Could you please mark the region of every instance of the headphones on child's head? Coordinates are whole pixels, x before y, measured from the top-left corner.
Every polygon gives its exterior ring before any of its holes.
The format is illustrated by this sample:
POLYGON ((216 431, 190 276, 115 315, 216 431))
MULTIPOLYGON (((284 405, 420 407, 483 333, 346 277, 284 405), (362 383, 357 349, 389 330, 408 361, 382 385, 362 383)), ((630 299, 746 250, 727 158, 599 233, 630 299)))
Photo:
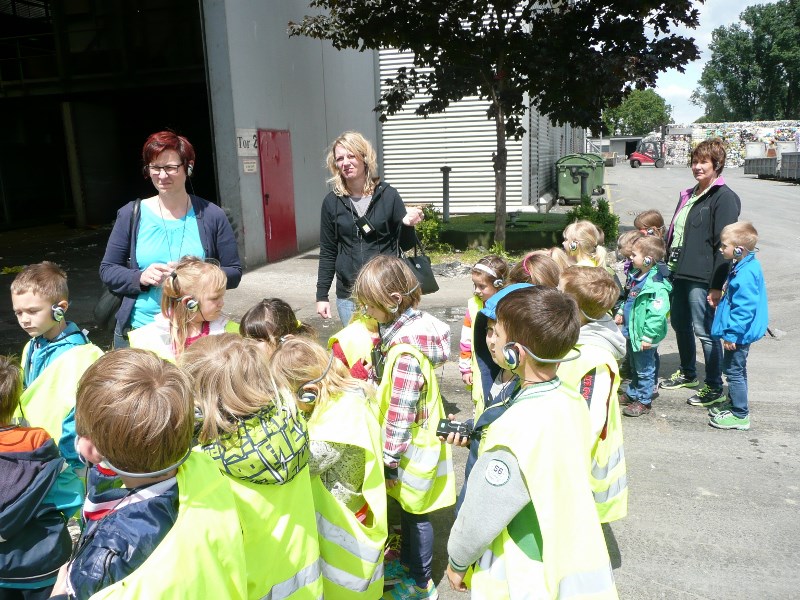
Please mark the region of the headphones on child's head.
POLYGON ((653 258, 649 256, 645 256, 643 260, 643 266, 646 268, 652 266, 653 262, 653 258))
POLYGON ((477 263, 473 266, 473 270, 480 271, 494 278, 491 284, 496 288, 501 288, 505 281, 501 278, 499 276, 495 270, 489 266, 482 263, 477 263))
POLYGON ((200 304, 193 296, 189 295, 185 295, 180 297, 175 301, 184 305, 188 312, 193 313, 197 312, 199 310, 200 304))
POLYGON ((52 319, 56 322, 61 322, 64 318, 66 309, 57 304, 53 304, 51 308, 52 313, 52 319))
POLYGON ((568 245, 569 251, 573 252, 577 251, 579 245, 577 241, 575 240, 570 240, 568 245))
POLYGON ((520 366, 521 362, 520 353, 516 346, 520 346, 529 356, 538 362, 543 363, 548 363, 552 364, 571 361, 581 357, 581 351, 574 347, 576 354, 572 356, 554 359, 550 359, 539 357, 525 345, 514 342, 509 342, 504 345, 502 352, 504 360, 507 364, 509 369, 513 370, 520 366))
POLYGON ((319 377, 303 384, 297 389, 297 395, 300 401, 306 404, 313 404, 319 399, 319 389, 317 384, 325 378, 332 366, 334 358, 334 354, 331 352, 327 365, 319 377))
POLYGON ((744 247, 740 246, 736 246, 733 250, 732 254, 734 259, 740 259, 745 254, 745 250, 744 247))

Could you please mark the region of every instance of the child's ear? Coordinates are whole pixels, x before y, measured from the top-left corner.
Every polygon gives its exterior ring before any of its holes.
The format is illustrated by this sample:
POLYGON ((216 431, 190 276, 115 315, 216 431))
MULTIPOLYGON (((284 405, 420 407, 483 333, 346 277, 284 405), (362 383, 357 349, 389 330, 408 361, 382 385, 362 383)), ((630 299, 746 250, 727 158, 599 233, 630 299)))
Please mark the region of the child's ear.
POLYGON ((104 460, 104 456, 100 452, 94 444, 89 438, 78 436, 76 445, 78 451, 86 461, 92 464, 99 464, 104 460))

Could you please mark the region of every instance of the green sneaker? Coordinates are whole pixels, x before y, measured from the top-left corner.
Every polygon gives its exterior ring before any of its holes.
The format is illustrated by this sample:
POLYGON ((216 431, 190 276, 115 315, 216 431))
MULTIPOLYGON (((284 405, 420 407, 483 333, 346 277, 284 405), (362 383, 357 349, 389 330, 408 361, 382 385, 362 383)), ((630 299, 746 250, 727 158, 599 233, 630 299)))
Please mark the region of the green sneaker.
POLYGON ((726 411, 730 411, 732 407, 732 403, 729 397, 723 403, 709 407, 708 412, 709 417, 726 411))
POLYGON ((437 589, 432 580, 428 580, 426 588, 421 588, 416 585, 413 579, 408 578, 397 584, 383 595, 383 600, 438 600, 439 597, 437 589))
POLYGON ((683 375, 682 371, 679 369, 668 378, 661 381, 658 386, 664 389, 677 389, 682 387, 689 388, 694 388, 698 386, 699 382, 697 378, 689 378, 683 375))
POLYGON ((750 426, 750 422, 749 415, 741 418, 736 416, 729 411, 725 411, 716 414, 709 417, 709 424, 713 427, 720 429, 726 429, 749 430, 750 426))
POLYGON ((723 388, 713 388, 707 385, 705 385, 686 401, 688 405, 702 407, 708 407, 717 404, 723 404, 727 399, 723 392, 723 388))

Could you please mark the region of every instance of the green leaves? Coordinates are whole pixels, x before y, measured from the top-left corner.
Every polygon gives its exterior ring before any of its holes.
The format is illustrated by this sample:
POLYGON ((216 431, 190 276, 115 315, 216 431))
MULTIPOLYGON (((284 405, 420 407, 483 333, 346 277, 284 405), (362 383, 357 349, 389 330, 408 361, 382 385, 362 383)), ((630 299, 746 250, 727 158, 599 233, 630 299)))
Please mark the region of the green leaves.
POLYGON ((635 136, 645 135, 671 122, 671 108, 661 96, 651 89, 642 91, 635 90, 617 107, 605 111, 603 115, 603 123, 605 131, 610 135, 635 136))

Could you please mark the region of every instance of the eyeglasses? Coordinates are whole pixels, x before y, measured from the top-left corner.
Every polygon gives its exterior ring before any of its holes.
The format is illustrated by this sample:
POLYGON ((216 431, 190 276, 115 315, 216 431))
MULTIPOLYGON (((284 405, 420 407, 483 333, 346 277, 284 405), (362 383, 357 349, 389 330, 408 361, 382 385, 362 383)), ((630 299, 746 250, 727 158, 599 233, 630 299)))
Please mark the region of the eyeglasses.
POLYGON ((147 167, 151 175, 159 175, 162 170, 168 175, 172 175, 177 174, 181 166, 180 164, 176 165, 171 165, 166 165, 161 166, 155 165, 148 165, 147 167))

